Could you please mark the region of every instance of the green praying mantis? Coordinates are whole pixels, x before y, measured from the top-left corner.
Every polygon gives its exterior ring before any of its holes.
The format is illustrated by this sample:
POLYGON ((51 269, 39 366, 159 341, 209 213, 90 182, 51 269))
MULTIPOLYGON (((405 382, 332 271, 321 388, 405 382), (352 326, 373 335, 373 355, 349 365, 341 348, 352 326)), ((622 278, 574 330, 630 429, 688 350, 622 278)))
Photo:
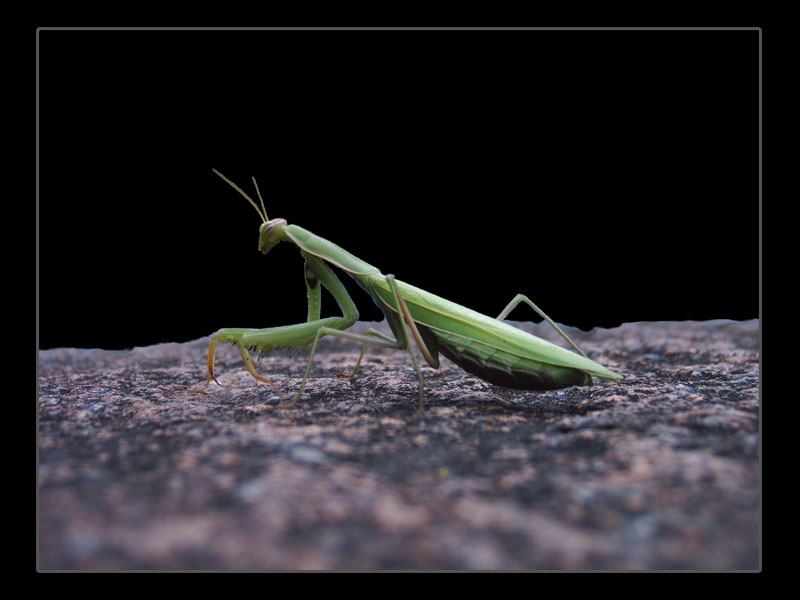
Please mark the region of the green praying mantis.
POLYGON ((229 343, 237 347, 246 368, 255 379, 271 385, 284 404, 283 396, 273 382, 256 371, 249 351, 257 351, 264 355, 277 348, 294 348, 312 344, 300 388, 287 406, 292 408, 304 392, 319 338, 327 335, 343 337, 363 344, 351 378, 357 373, 368 345, 408 351, 419 383, 419 404, 412 423, 424 415, 424 392, 422 370, 412 346, 417 347, 425 362, 433 368, 439 368, 439 352, 468 372, 498 386, 524 390, 552 390, 575 385, 592 385, 592 376, 618 380, 620 375, 589 359, 551 319, 523 294, 516 295, 497 318, 492 318, 396 279, 331 242, 281 218, 269 219, 255 177, 253 181, 262 208, 237 185, 215 169, 215 173, 242 195, 255 209, 262 221, 259 230, 258 250, 266 255, 279 242, 290 242, 296 245, 305 261, 305 280, 308 302, 308 322, 263 329, 223 328, 211 335, 208 353, 208 378, 202 391, 206 391, 212 380, 219 384, 214 373, 214 357, 217 342, 229 343), (360 313, 331 266, 341 269, 351 277, 368 293, 383 312, 394 337, 370 328, 366 335, 345 331, 357 321, 360 313), (523 302, 529 305, 561 335, 577 352, 570 351, 503 322, 514 308, 523 302), (342 316, 320 318, 322 286, 331 293, 342 312, 342 316))

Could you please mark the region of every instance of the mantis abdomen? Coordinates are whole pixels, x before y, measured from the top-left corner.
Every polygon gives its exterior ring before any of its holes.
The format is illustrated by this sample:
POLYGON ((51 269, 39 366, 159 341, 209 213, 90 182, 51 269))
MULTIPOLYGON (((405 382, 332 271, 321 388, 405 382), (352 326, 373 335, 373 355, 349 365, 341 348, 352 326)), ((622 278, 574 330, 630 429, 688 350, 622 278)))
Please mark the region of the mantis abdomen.
POLYGON ((538 362, 479 342, 437 331, 435 335, 438 348, 446 357, 466 371, 494 385, 516 389, 540 391, 558 389, 574 385, 592 385, 592 378, 589 373, 577 369, 538 362))

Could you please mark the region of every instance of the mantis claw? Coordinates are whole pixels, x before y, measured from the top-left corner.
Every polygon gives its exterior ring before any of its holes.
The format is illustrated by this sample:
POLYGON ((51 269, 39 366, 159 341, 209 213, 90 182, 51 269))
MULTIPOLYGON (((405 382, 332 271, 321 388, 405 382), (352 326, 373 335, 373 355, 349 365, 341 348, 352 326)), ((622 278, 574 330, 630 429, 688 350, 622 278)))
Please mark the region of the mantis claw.
POLYGON ((208 389, 212 380, 219 386, 223 387, 219 381, 217 380, 213 371, 213 364, 210 371, 209 370, 209 375, 202 389, 198 388, 196 391, 199 393, 206 392, 208 389))
POLYGON ((221 385, 212 374, 211 374, 206 381, 204 385, 200 384, 190 390, 194 393, 203 393, 207 391, 209 387, 210 383, 212 379, 219 385, 222 387, 221 385))

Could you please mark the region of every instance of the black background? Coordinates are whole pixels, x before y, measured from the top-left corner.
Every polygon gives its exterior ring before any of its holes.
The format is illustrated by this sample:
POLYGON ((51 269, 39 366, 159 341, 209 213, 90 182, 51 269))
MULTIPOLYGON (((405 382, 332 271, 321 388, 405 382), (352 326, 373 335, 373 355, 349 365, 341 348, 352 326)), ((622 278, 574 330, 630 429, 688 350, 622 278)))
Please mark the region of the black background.
MULTIPOLYGON (((495 317, 517 292, 526 293, 557 322, 588 328, 634 321, 757 317, 759 309, 759 31, 66 31, 40 30, 39 35, 39 347, 63 346, 120 348, 194 339, 224 327, 266 327, 303 321, 306 313, 301 257, 294 247, 283 243, 266 257, 257 252, 259 218, 251 206, 210 171, 214 166, 250 192, 256 175, 270 218, 282 217, 330 240, 398 278, 495 317)), ((367 295, 344 276, 365 321, 382 317, 367 295)), ((510 318, 540 320, 522 306, 510 318)), ((322 315, 337 313, 329 295, 322 315)))

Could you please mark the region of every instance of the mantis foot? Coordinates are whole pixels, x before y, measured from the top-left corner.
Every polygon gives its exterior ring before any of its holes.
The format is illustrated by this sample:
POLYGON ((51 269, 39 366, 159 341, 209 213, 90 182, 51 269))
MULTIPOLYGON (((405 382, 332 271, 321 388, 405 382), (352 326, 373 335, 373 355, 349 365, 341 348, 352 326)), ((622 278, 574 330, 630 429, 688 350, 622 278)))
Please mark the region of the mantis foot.
POLYGON ((212 380, 215 381, 221 388, 221 384, 216 379, 212 373, 208 378, 204 384, 199 384, 189 390, 193 393, 203 393, 207 391, 209 387, 212 380))

